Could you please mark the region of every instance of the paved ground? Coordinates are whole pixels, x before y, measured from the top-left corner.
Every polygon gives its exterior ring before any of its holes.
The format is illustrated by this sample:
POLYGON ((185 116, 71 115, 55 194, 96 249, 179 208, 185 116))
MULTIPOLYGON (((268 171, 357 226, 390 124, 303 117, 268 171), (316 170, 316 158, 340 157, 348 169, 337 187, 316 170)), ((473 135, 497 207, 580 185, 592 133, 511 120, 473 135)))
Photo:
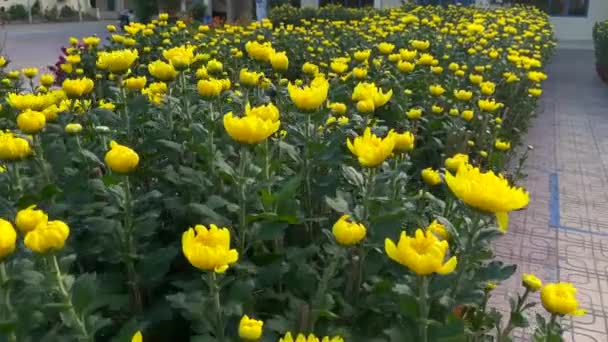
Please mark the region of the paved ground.
POLYGON ((608 341, 608 86, 602 83, 595 74, 593 51, 587 50, 560 49, 557 53, 549 70, 539 114, 529 133, 528 142, 535 147, 529 158, 527 186, 531 194, 531 204, 527 210, 514 215, 510 231, 496 243, 496 253, 505 261, 518 264, 518 274, 497 290, 494 300, 504 305, 507 293, 520 289, 520 274, 524 272, 537 274, 545 282, 565 281, 573 283, 579 290, 578 296, 589 313, 581 317, 564 319, 563 323, 570 327, 565 337, 567 341, 583 342, 594 341, 603 342, 608 341))
POLYGON ((71 35, 79 38, 91 35, 106 36, 105 26, 108 24, 117 24, 113 21, 91 21, 93 22, 73 23, 61 23, 22 25, 18 24, 12 25, 6 25, 0 28, 0 43, 2 47, 2 54, 13 60, 10 69, 18 69, 29 66, 34 66, 42 68, 55 63, 60 53, 60 48, 67 45, 68 40, 71 35))

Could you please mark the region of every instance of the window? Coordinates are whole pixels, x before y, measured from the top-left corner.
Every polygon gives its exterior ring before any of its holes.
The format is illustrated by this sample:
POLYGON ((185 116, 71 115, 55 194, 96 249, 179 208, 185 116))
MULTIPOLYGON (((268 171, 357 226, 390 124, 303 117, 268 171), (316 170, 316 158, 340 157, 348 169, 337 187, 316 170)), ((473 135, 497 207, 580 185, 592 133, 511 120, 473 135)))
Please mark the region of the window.
POLYGON ((587 16, 589 4, 589 0, 513 0, 512 3, 533 5, 545 11, 552 16, 587 16))

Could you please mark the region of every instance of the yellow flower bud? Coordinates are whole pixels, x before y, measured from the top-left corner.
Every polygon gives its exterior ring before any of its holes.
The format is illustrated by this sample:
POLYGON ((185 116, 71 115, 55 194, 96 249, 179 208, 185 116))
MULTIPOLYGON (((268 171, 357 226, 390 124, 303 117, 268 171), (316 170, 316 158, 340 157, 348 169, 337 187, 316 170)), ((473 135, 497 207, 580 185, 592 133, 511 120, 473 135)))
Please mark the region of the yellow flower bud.
POLYGON ((35 229, 28 232, 25 237, 24 242, 27 247, 37 253, 42 254, 52 251, 62 249, 70 233, 70 230, 67 224, 58 220, 53 221, 42 222, 37 225, 35 229))
POLYGON ((14 228, 10 222, 0 218, 0 262, 15 251, 17 235, 14 228))
POLYGON ((334 237, 338 243, 345 246, 349 246, 357 244, 366 236, 366 228, 363 224, 351 221, 349 215, 344 215, 333 225, 332 232, 334 237))
POLYGON ((128 147, 119 144, 114 141, 110 142, 110 150, 106 153, 105 157, 105 161, 109 168, 113 171, 117 173, 125 174, 134 171, 139 163, 139 157, 137 153, 128 147))
POLYGON ((275 52, 270 56, 270 60, 272 67, 275 71, 285 71, 287 70, 289 65, 289 61, 286 53, 284 52, 275 52))
POLYGON ((205 80, 199 80, 197 84, 197 88, 200 95, 206 97, 212 97, 219 96, 223 89, 223 85, 221 81, 215 79, 211 79, 205 80))
POLYGON ((83 128, 81 124, 77 123, 70 123, 65 126, 65 132, 71 134, 76 134, 81 132, 83 128))
POLYGON ((17 227, 22 233, 26 233, 35 229, 38 224, 42 223, 46 223, 48 220, 48 215, 43 211, 38 209, 37 210, 35 204, 25 209, 19 211, 16 216, 15 221, 17 227))
POLYGON ((413 108, 409 110, 406 113, 407 118, 411 120, 416 120, 421 118, 423 110, 419 108, 413 108))
POLYGON ((542 281, 537 277, 533 274, 529 274, 525 273, 522 276, 522 285, 528 289, 529 290, 533 292, 539 291, 542 287, 542 281))
POLYGON ((469 162, 469 156, 465 154, 458 153, 452 157, 446 159, 445 161, 445 165, 447 169, 453 172, 457 171, 460 166, 469 162))
POLYGON ((423 180, 426 184, 430 186, 434 186, 442 183, 442 180, 439 171, 437 171, 430 167, 426 168, 421 171, 421 176, 423 180))
POLYGON ((18 115, 17 120, 17 125, 20 130, 25 133, 30 134, 36 134, 40 132, 44 128, 46 124, 46 118, 44 114, 37 111, 27 110, 18 115))
POLYGON ((254 319, 246 315, 245 315, 240 319, 238 334, 239 332, 239 337, 247 341, 256 341, 260 339, 262 335, 263 329, 263 321, 254 319))
POLYGON ((22 69, 22 72, 24 76, 31 79, 35 77, 38 73, 38 69, 33 67, 34 68, 26 68, 22 69))
POLYGON ((124 82, 124 86, 128 89, 132 91, 140 91, 146 86, 147 80, 145 76, 140 76, 142 77, 133 77, 127 78, 124 82))

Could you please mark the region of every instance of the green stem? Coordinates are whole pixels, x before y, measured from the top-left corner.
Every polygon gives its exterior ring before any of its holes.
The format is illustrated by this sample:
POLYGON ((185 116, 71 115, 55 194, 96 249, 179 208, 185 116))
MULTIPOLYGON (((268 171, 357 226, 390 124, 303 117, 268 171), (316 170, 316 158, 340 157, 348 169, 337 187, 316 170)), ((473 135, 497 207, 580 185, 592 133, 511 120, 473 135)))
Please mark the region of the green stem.
POLYGON ((548 342, 552 341, 551 337, 553 336, 553 329, 556 323, 557 316, 556 314, 552 314, 551 317, 548 327, 547 326, 546 342, 548 342))
POLYGON ((70 296, 63 282, 63 278, 61 273, 56 255, 53 254, 50 258, 49 262, 52 267, 51 272, 54 273, 58 288, 62 297, 65 302, 65 304, 68 308, 68 312, 72 319, 75 323, 77 328, 80 335, 80 340, 87 341, 94 341, 94 337, 90 336, 83 321, 76 311, 74 307, 70 296))
POLYGON ((310 225, 310 221, 313 217, 312 200, 311 170, 311 164, 310 160, 311 156, 310 146, 311 142, 311 135, 310 128, 312 123, 312 119, 310 114, 306 114, 307 119, 305 129, 305 147, 304 145, 305 152, 304 161, 305 183, 306 188, 305 195, 305 201, 308 213, 308 217, 305 219, 305 223, 308 234, 312 235, 312 229, 310 225))
POLYGON ((20 194, 23 189, 22 182, 20 175, 20 171, 19 166, 21 164, 14 162, 16 163, 10 163, 6 166, 12 171, 13 182, 10 183, 15 185, 14 186, 14 191, 17 196, 20 194))
POLYGON ((313 313, 310 325, 310 331, 314 331, 316 322, 319 316, 319 314, 323 300, 326 294, 330 279, 332 279, 336 272, 339 262, 342 259, 338 256, 334 256, 329 266, 325 270, 322 277, 320 282, 312 304, 312 309, 313 313))
POLYGON ((394 162, 393 169, 394 175, 392 181, 391 187, 392 189, 392 199, 396 201, 398 194, 398 181, 399 173, 398 171, 400 163, 400 159, 401 155, 396 155, 394 158, 394 162))
MULTIPOLYGON (((11 289, 9 284, 9 280, 4 262, 0 262, 0 289, 2 289, 4 293, 4 302, 7 312, 8 319, 11 320, 15 317, 14 309, 11 302, 11 289)), ((9 342, 17 342, 17 338, 14 331, 11 329, 8 333, 8 338, 7 336, 9 342)))
POLYGON ((515 327, 513 324, 513 316, 516 314, 520 314, 521 312, 522 307, 525 303, 530 293, 530 290, 526 288, 526 289, 523 296, 519 297, 516 306, 514 310, 511 314, 508 322, 507 325, 503 331, 500 335, 498 339, 498 342, 503 341, 508 341, 509 339, 508 338, 510 334, 515 327))
POLYGON ((143 311, 142 295, 138 283, 138 278, 134 261, 137 256, 137 252, 133 237, 133 203, 129 176, 125 176, 123 184, 125 194, 124 211, 124 230, 125 240, 124 244, 125 248, 125 262, 127 270, 128 281, 131 291, 133 297, 134 311, 137 314, 141 314, 143 311))
POLYGON ((209 114, 211 121, 209 127, 208 143, 210 151, 209 166, 209 171, 212 176, 215 174, 215 143, 214 139, 215 125, 215 116, 214 109, 212 103, 209 103, 209 109, 210 113, 209 114))
POLYGON ((220 297, 220 288, 216 273, 213 271, 209 277, 210 278, 209 285, 214 303, 214 308, 216 315, 215 330, 216 328, 216 338, 219 342, 223 342, 226 340, 225 338, 223 318, 220 297))
POLYGON ((367 177, 365 187, 364 210, 364 220, 368 225, 368 229, 370 222, 370 216, 371 198, 373 194, 375 186, 375 174, 376 168, 369 168, 367 173, 367 177))
MULTIPOLYGON (((129 138, 131 137, 131 131, 129 113, 127 99, 127 95, 126 88, 123 86, 120 87, 121 91, 121 95, 123 104, 123 112, 126 129, 128 139, 129 138)), ((119 84, 121 83, 120 81, 119 84)))
POLYGON ((452 295, 456 296, 460 289, 461 285, 468 266, 468 259, 470 256, 474 247, 473 245, 478 231, 481 225, 482 221, 481 214, 474 210, 471 220, 471 225, 468 234, 465 246, 461 249, 458 257, 459 265, 455 285, 452 289, 452 295))
POLYGON ((33 142, 36 154, 36 159, 39 165, 40 171, 47 185, 51 183, 51 179, 50 174, 47 168, 47 164, 45 159, 43 150, 42 143, 38 135, 33 135, 33 142))
POLYGON ((419 321, 418 325, 419 331, 419 341, 424 342, 428 342, 428 332, 427 330, 429 309, 428 304, 428 292, 429 280, 427 276, 420 275, 418 278, 418 291, 419 321))
POLYGON ((246 169, 246 165, 248 157, 248 153, 247 146, 241 146, 240 151, 239 179, 239 204, 240 210, 239 219, 239 223, 241 231, 240 234, 240 253, 245 253, 246 244, 247 226, 246 216, 247 214, 246 192, 247 188, 246 169))

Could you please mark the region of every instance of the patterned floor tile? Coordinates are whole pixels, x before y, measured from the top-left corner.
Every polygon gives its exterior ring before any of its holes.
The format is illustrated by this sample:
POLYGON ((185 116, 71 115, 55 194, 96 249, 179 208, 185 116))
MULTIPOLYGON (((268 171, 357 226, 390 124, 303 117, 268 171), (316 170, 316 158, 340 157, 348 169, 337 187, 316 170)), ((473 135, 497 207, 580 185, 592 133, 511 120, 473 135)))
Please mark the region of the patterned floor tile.
MULTIPOLYGON (((548 70, 549 76, 538 115, 529 131, 528 143, 535 148, 531 150, 527 171, 527 187, 531 194, 531 202, 528 210, 513 214, 510 233, 495 243, 495 253, 504 261, 518 264, 517 274, 499 287, 490 301, 503 311, 508 312, 508 296, 521 290, 520 277, 522 273, 534 273, 546 282, 565 281, 573 283, 579 290, 578 295, 581 305, 589 313, 581 317, 565 317, 561 322, 568 329, 564 337, 566 341, 585 342, 608 342, 608 134, 608 87, 600 82, 593 71, 593 52, 582 50, 559 50, 548 70), (551 177, 557 180, 557 186, 550 186, 551 177)), ((529 341, 533 327, 523 331, 518 331, 515 335, 516 340, 529 341)), ((538 306, 537 312, 543 313, 542 307, 538 306)), ((533 299, 539 301, 537 294, 533 299)))

